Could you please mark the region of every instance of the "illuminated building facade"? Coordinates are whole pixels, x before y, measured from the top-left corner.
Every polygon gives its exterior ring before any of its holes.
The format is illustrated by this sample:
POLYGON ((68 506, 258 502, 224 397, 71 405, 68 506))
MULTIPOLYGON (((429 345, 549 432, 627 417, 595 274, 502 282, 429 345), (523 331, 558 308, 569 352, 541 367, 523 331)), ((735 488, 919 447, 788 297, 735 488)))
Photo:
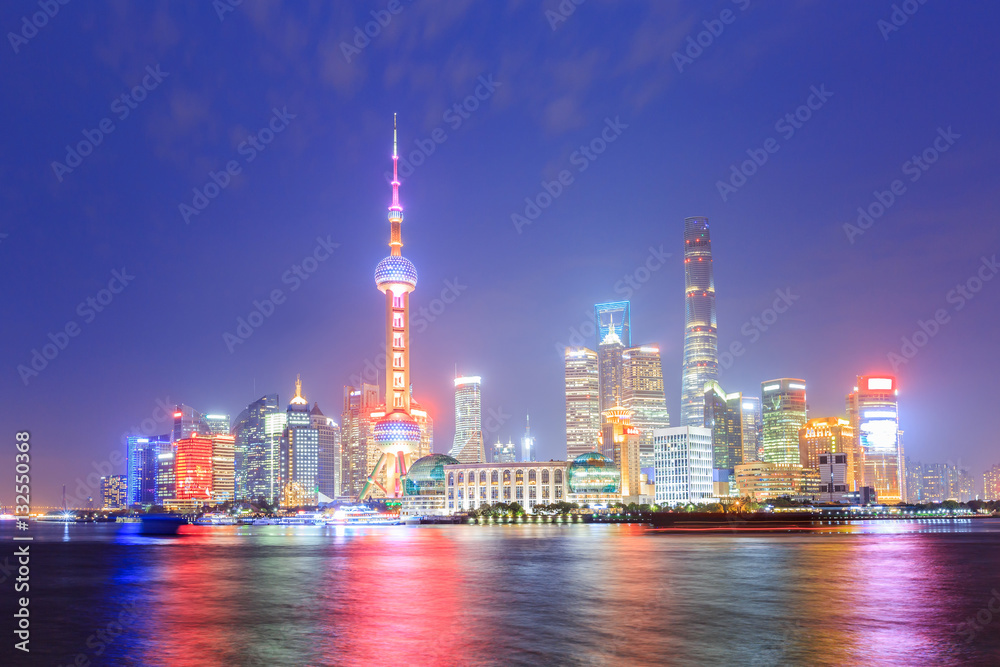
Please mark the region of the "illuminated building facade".
POLYGON ((448 454, 462 463, 476 463, 485 462, 485 455, 482 430, 481 411, 481 378, 478 376, 456 377, 454 381, 455 395, 455 432, 453 446, 448 454))
POLYGON ((848 467, 845 479, 850 491, 857 491, 859 486, 863 486, 863 464, 863 457, 857 446, 854 430, 848 419, 835 417, 809 419, 799 431, 799 464, 804 468, 819 469, 821 455, 825 453, 843 453, 848 467))
POLYGON ((850 487, 849 476, 850 465, 847 453, 822 453, 817 456, 817 467, 819 475, 820 490, 816 499, 820 502, 835 503, 847 502, 848 494, 852 491, 850 487))
POLYGON ((176 405, 173 414, 173 430, 172 437, 175 442, 195 434, 208 435, 212 434, 212 429, 206 420, 203 414, 186 405, 176 405))
POLYGON ((446 502, 447 491, 445 466, 458 464, 458 460, 443 454, 433 454, 417 459, 410 468, 404 480, 404 495, 400 512, 401 516, 440 516, 450 514, 446 502))
POLYGON ((120 509, 126 507, 127 497, 127 475, 113 475, 108 477, 101 477, 101 487, 102 507, 105 509, 120 509))
POLYGON ((232 502, 235 498, 235 468, 234 464, 235 456, 235 437, 229 434, 215 433, 210 436, 212 445, 211 466, 211 479, 212 501, 216 503, 232 502))
POLYGON ((690 217, 685 219, 684 239, 685 243, 684 259, 685 277, 685 328, 682 381, 680 426, 704 427, 704 387, 709 382, 718 380, 718 355, 717 328, 712 254, 708 220, 704 217, 690 217))
POLYGON ((735 492, 734 475, 735 464, 743 463, 744 444, 743 431, 742 397, 740 393, 726 394, 718 382, 713 381, 706 384, 704 398, 704 427, 711 430, 713 446, 713 494, 717 497, 726 497, 735 492))
POLYGON ((765 461, 781 465, 798 466, 800 461, 798 432, 807 422, 806 384, 804 380, 791 378, 781 378, 762 383, 762 439, 763 457, 765 461))
POLYGON ((508 443, 503 443, 498 439, 496 443, 492 446, 492 463, 512 463, 517 461, 517 453, 516 444, 508 439, 508 443))
POLYGON ((318 450, 317 459, 318 467, 316 484, 318 501, 328 502, 325 498, 333 499, 340 495, 341 481, 341 462, 342 456, 340 442, 340 430, 338 424, 332 419, 324 415, 315 402, 310 413, 311 426, 318 432, 318 450))
POLYGON ((227 435, 231 433, 230 418, 229 414, 205 414, 204 421, 208 428, 209 434, 222 434, 227 435))
POLYGON ((127 436, 126 444, 127 476, 126 484, 127 494, 127 505, 131 506, 136 504, 151 505, 156 502, 157 492, 157 480, 158 456, 161 450, 170 450, 170 434, 155 436, 143 436, 133 435, 127 436))
POLYGON ((605 410, 602 426, 601 454, 611 460, 620 473, 620 495, 626 504, 633 502, 640 503, 641 487, 640 473, 641 463, 640 447, 641 443, 640 431, 631 422, 631 413, 627 408, 618 407, 605 410))
POLYGON ((608 409, 621 405, 622 391, 622 357, 625 347, 612 322, 608 329, 608 334, 599 342, 598 349, 600 409, 602 414, 608 409))
POLYGON ((371 436, 381 455, 368 475, 358 499, 365 500, 376 487, 388 498, 400 498, 403 494, 402 481, 406 474, 408 465, 415 459, 423 437, 420 425, 411 413, 410 374, 409 297, 417 285, 417 272, 412 262, 402 256, 401 227, 404 215, 399 200, 398 160, 394 115, 394 129, 392 203, 389 207, 390 237, 390 255, 381 260, 375 270, 375 285, 385 296, 387 380, 385 414, 373 425, 371 436))
POLYGON ((536 460, 536 449, 535 440, 530 431, 530 415, 526 415, 526 423, 525 434, 521 437, 522 453, 521 461, 532 462, 536 460))
POLYGON ((762 426, 761 403, 760 397, 742 395, 741 402, 741 412, 743 427, 743 461, 748 462, 762 459, 762 426))
POLYGON ((734 470, 739 497, 749 497, 758 501, 775 499, 787 496, 795 499, 812 500, 820 494, 820 475, 818 469, 804 468, 798 465, 787 465, 764 461, 738 464, 734 470))
POLYGON ((619 301, 595 304, 595 323, 597 331, 597 340, 601 342, 613 329, 626 348, 631 346, 630 315, 630 301, 619 301))
POLYGON ((566 470, 567 464, 563 461, 541 462, 483 463, 445 465, 447 497, 447 513, 463 512, 488 504, 517 502, 529 512, 536 505, 567 501, 566 470))
POLYGON ((1000 464, 995 464, 984 473, 984 500, 989 501, 993 501, 1000 500, 1000 464))
POLYGON ((238 499, 255 501, 262 500, 274 501, 270 489, 271 469, 269 465, 273 458, 270 454, 270 441, 268 435, 267 421, 270 415, 278 414, 278 394, 270 394, 261 397, 247 406, 237 417, 233 424, 231 431, 235 438, 235 494, 238 499))
POLYGON ((362 383, 360 388, 345 385, 343 407, 341 418, 341 496, 357 497, 363 488, 367 477, 367 471, 378 460, 376 455, 369 466, 368 445, 371 438, 371 429, 374 424, 371 413, 382 410, 379 387, 373 384, 362 383))
MULTIPOLYGON (((212 465, 213 443, 212 436, 193 434, 175 442, 174 466, 175 486, 173 498, 179 501, 190 501, 207 502, 212 499, 212 465)), ((167 505, 171 500, 167 499, 167 505)))
POLYGON ((565 381, 567 457, 571 460, 578 456, 595 450, 601 427, 601 416, 599 398, 599 371, 598 356, 595 351, 585 348, 576 348, 566 347, 565 352, 565 381))
POLYGON ((863 473, 865 484, 875 489, 879 502, 887 504, 897 504, 902 502, 905 488, 905 478, 902 446, 899 427, 897 400, 898 390, 895 377, 886 376, 859 376, 854 391, 847 396, 847 409, 849 420, 854 428, 857 445, 863 456, 863 473))
POLYGON ((672 506, 708 502, 713 498, 713 467, 712 431, 702 426, 683 426, 654 430, 655 503, 664 506, 672 506))
POLYGON ((670 427, 670 419, 665 400, 662 366, 659 347, 651 345, 626 348, 622 354, 622 394, 621 405, 632 412, 631 422, 640 432, 640 467, 646 468, 654 466, 653 443, 653 430, 670 427))
POLYGON ((577 457, 568 464, 566 476, 569 502, 592 508, 606 507, 622 501, 621 471, 611 459, 596 452, 591 452, 577 457))
POLYGON ((284 507, 317 504, 317 481, 319 465, 319 432, 313 426, 311 413, 308 402, 303 395, 301 379, 297 377, 294 395, 289 404, 285 414, 285 426, 280 440, 281 460, 281 502, 284 507))
POLYGON ((176 486, 175 465, 176 443, 171 442, 160 448, 157 455, 157 490, 155 504, 164 505, 176 498, 176 486))

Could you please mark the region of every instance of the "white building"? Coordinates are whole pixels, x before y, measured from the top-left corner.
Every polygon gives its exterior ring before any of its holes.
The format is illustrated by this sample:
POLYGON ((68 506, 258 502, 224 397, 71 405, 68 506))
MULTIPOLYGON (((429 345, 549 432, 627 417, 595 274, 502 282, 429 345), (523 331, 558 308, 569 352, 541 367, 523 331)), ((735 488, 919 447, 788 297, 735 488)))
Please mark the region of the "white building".
POLYGON ((711 429, 703 427, 682 426, 654 430, 655 502, 663 507, 681 504, 710 502, 713 498, 713 486, 712 469, 713 461, 711 429))
POLYGON ((477 376, 455 378, 455 433, 453 445, 449 455, 464 463, 485 462, 485 455, 482 430, 481 411, 481 377, 477 376))
POLYGON ((534 505, 544 505, 560 502, 568 502, 567 465, 566 461, 548 461, 544 462, 482 463, 445 465, 446 510, 448 514, 471 510, 487 504, 518 502, 529 513, 534 505))
POLYGON ((820 453, 819 460, 820 492, 816 499, 820 502, 848 502, 846 498, 851 489, 847 481, 848 471, 847 453, 820 453))

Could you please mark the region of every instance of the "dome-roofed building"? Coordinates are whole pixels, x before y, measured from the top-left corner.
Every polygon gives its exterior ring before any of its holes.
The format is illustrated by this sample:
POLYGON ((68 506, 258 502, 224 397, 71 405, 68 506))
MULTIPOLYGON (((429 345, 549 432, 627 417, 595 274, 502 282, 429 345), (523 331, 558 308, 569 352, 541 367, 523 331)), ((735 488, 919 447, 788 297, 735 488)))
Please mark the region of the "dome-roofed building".
POLYGON ((433 516, 446 514, 446 483, 444 466, 458 463, 457 459, 444 454, 430 454, 415 461, 406 474, 403 484, 404 493, 401 512, 402 516, 433 516))
POLYGON ((611 459, 597 452, 590 452, 576 457, 569 466, 567 472, 570 502, 592 506, 606 505, 621 501, 621 472, 611 459))

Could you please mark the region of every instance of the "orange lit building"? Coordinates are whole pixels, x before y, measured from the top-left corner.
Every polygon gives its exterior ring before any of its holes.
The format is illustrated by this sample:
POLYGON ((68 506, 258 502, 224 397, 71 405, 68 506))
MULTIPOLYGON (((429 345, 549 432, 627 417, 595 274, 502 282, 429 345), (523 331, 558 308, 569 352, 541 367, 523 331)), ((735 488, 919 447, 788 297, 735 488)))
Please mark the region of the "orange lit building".
POLYGON ((863 478, 863 458, 857 446, 854 429, 848 419, 835 417, 809 419, 798 433, 799 439, 800 465, 805 468, 819 469, 819 455, 823 453, 843 453, 847 455, 847 476, 846 483, 852 491, 857 491, 863 478))
POLYGON ((604 411, 601 439, 601 453, 614 462, 621 472, 621 494, 625 503, 652 503, 652 497, 640 498, 642 489, 640 473, 641 432, 631 424, 632 411, 622 407, 614 407, 604 411))

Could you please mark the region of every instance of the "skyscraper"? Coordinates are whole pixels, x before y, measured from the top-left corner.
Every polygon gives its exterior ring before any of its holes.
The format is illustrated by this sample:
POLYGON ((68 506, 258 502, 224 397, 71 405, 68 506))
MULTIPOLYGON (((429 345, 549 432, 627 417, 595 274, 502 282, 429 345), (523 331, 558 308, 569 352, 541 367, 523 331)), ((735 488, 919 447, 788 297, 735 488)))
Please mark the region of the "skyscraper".
POLYGON ((599 377, 597 352, 586 348, 574 348, 566 347, 565 354, 566 440, 567 460, 573 461, 579 455, 596 451, 598 437, 601 427, 601 417, 599 405, 599 377))
MULTIPOLYGON (((345 386, 341 423, 341 494, 353 497, 359 496, 366 483, 369 457, 368 453, 369 443, 374 450, 374 444, 371 440, 371 432, 375 419, 371 416, 377 411, 384 415, 381 404, 380 391, 378 385, 364 383, 357 389, 352 386, 345 386)), ((378 460, 375 455, 372 465, 378 460)))
POLYGON ((169 451, 170 447, 171 433, 157 436, 144 436, 132 435, 128 436, 126 444, 127 452, 126 490, 128 507, 136 504, 149 505, 156 503, 157 491, 157 478, 158 456, 164 448, 169 451))
POLYGON ((625 348, 622 354, 622 390, 621 405, 631 411, 631 424, 639 430, 641 468, 654 467, 653 445, 653 433, 654 429, 670 427, 669 413, 665 401, 662 367, 659 348, 651 345, 625 348))
POLYGON ((984 488, 984 500, 989 501, 1000 500, 1000 464, 995 464, 985 471, 983 476, 984 488))
POLYGON ((235 437, 226 433, 214 433, 210 436, 212 443, 212 461, 211 465, 212 477, 212 500, 216 503, 232 502, 235 497, 235 478, 234 459, 235 437))
POLYGON ((905 485, 902 450, 898 418, 896 378, 887 376, 858 376, 856 388, 847 397, 847 411, 860 449, 863 455, 865 486, 874 487, 879 503, 896 504, 902 502, 905 485))
POLYGON ((536 462, 536 451, 535 440, 530 431, 530 416, 526 414, 526 424, 525 433, 521 440, 522 448, 522 461, 527 462, 536 462))
POLYGON ((209 435, 212 433, 212 429, 206 420, 204 415, 196 410, 186 405, 182 404, 176 406, 173 415, 173 440, 175 441, 186 438, 194 434, 209 435))
POLYGON ((515 443, 509 439, 507 443, 503 443, 498 439, 496 443, 492 446, 492 463, 512 463, 517 461, 517 447, 515 443))
POLYGON ((215 434, 230 434, 231 430, 230 423, 230 416, 227 414, 208 414, 204 416, 204 420, 208 427, 210 433, 215 434))
POLYGON ((681 425, 702 427, 704 420, 704 388, 707 382, 718 380, 717 329, 713 269, 708 219, 704 217, 690 217, 685 219, 685 329, 681 402, 681 425))
POLYGON ((735 466, 743 463, 743 434, 742 397, 740 393, 726 394, 717 381, 711 381, 705 385, 704 402, 704 427, 711 430, 713 447, 713 494, 719 497, 729 496, 735 490, 735 466))
POLYGON ((273 428, 277 425, 273 423, 274 415, 284 415, 278 412, 278 394, 270 394, 263 396, 249 404, 238 416, 233 424, 232 433, 235 438, 235 494, 238 499, 248 499, 255 502, 262 499, 274 503, 273 480, 275 476, 278 457, 273 447, 274 443, 273 428))
POLYGON ((402 479, 420 446, 423 436, 420 425, 411 414, 409 323, 409 294, 415 290, 417 282, 417 272, 412 262, 402 256, 401 226, 403 221, 403 214, 399 199, 398 158, 394 115, 394 129, 392 203, 389 208, 388 219, 390 223, 390 255, 381 260, 375 270, 376 287, 385 295, 386 315, 386 359, 392 362, 386 376, 387 381, 385 413, 372 427, 372 438, 381 455, 369 475, 359 497, 365 500, 374 487, 379 487, 389 498, 400 498, 403 494, 402 479))
POLYGON ((861 453, 857 448, 854 430, 849 420, 835 417, 809 419, 799 431, 800 465, 805 468, 818 469, 820 453, 844 453, 847 467, 845 479, 845 483, 850 491, 857 491, 859 486, 865 486, 857 482, 862 478, 863 468, 863 461, 861 453))
POLYGON ((297 377, 295 388, 295 393, 286 410, 285 426, 281 438, 281 496, 283 505, 293 507, 302 504, 314 504, 316 500, 316 491, 319 457, 319 434, 317 429, 313 427, 311 413, 308 402, 303 395, 301 379, 297 377))
POLYGON ((762 433, 761 399, 759 397, 742 395, 741 411, 743 422, 744 444, 743 459, 745 463, 761 459, 762 433))
POLYGON ((213 443, 210 435, 192 434, 175 442, 174 477, 174 498, 164 498, 168 503, 172 500, 204 503, 212 500, 212 463, 213 443))
POLYGON ((614 462, 621 474, 621 494, 625 503, 639 502, 640 490, 640 432, 631 422, 631 411, 622 407, 614 407, 605 411, 603 418, 601 444, 601 454, 614 462))
POLYGON ((481 415, 481 376, 467 376, 454 379, 455 393, 455 432, 453 446, 448 454, 462 463, 478 463, 485 462, 481 415))
POLYGON ((682 504, 708 502, 713 493, 712 472, 712 435, 710 430, 703 427, 684 426, 655 430, 654 435, 655 469, 655 502, 660 505, 671 506, 682 504))
POLYGON ((614 325, 610 324, 605 338, 599 340, 598 351, 600 409, 602 414, 607 410, 621 405, 622 393, 622 357, 625 347, 614 325))
POLYGON ((798 379, 784 378, 762 382, 762 441, 764 461, 782 465, 799 466, 800 462, 798 432, 807 421, 806 385, 804 380, 798 379))
POLYGON ((317 489, 317 501, 322 500, 318 494, 332 499, 341 494, 341 463, 342 459, 340 435, 340 429, 334 420, 325 416, 315 401, 310 414, 311 426, 318 432, 318 468, 316 485, 317 489))
POLYGON ((127 492, 127 479, 125 475, 113 475, 109 477, 101 477, 101 487, 102 509, 120 509, 125 507, 127 492))

